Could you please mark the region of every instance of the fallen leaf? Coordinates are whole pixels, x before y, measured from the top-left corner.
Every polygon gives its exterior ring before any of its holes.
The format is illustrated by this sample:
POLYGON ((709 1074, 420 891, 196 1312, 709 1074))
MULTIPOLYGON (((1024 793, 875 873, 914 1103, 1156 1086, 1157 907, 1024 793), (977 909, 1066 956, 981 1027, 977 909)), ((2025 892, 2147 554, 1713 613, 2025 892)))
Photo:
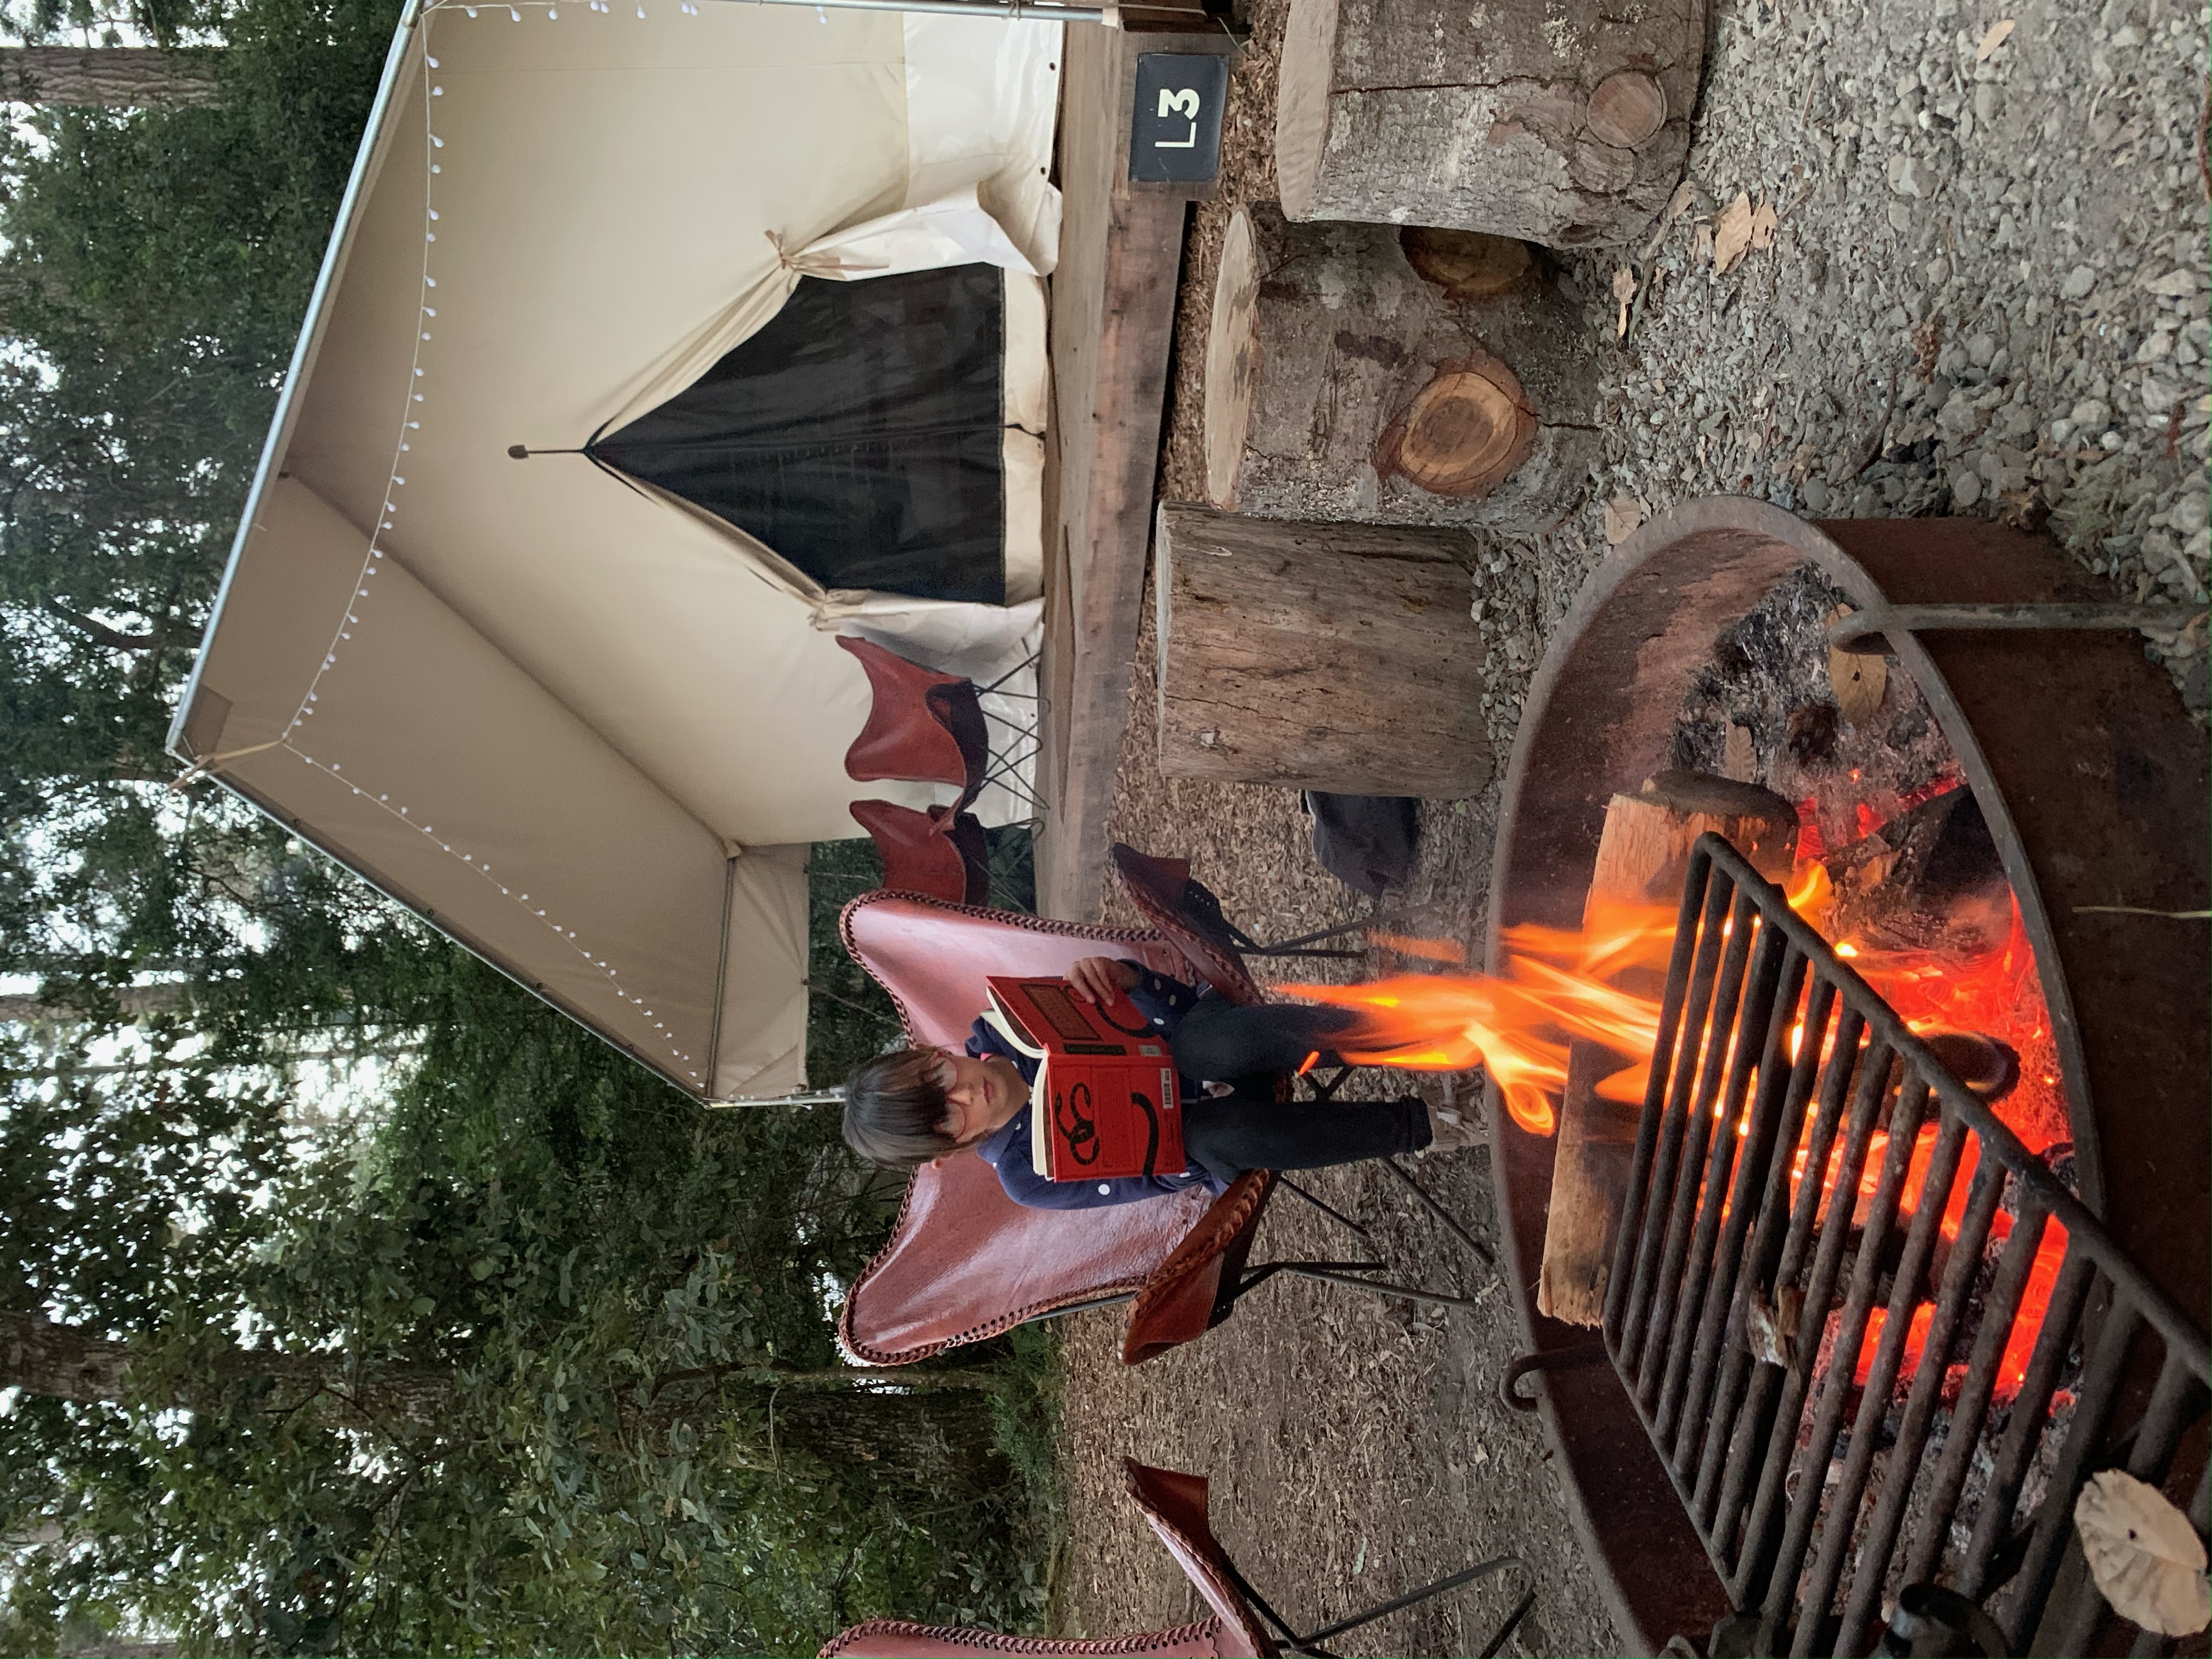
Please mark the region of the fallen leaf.
POLYGON ((1634 497, 1616 496, 1607 502, 1604 510, 1604 532, 1608 544, 1617 546, 1625 542, 1641 525, 1645 516, 1643 504, 1634 497))
POLYGON ((2205 1547, 2186 1516, 2158 1489, 2120 1471, 2104 1471, 2091 1479, 2075 1504, 2074 1520, 2094 1581, 2115 1611, 2145 1631, 2173 1637, 2194 1634, 2212 1622, 2212 1591, 2208 1590, 2205 1547))
POLYGON ((1990 26, 1982 37, 1977 47, 1977 62, 1985 62, 2001 47, 2014 31, 2017 20, 2007 18, 1999 21, 1990 26))
POLYGON ((1753 216, 1750 228, 1750 247, 1755 251, 1765 251, 1771 248, 1778 222, 1778 215, 1771 202, 1761 204, 1753 216))
POLYGON ((1698 188, 1691 179, 1685 179, 1675 189, 1669 199, 1665 210, 1665 217, 1669 221, 1678 219, 1694 204, 1698 188))
POLYGON ((1717 274, 1725 273, 1738 263, 1750 244, 1753 215, 1748 193, 1742 192, 1723 211, 1714 228, 1714 265, 1717 274))
MULTIPOLYGON (((1873 652, 1865 654, 1848 653, 1831 647, 1828 656, 1829 676, 1838 710, 1845 722, 1856 726, 1870 718, 1881 706, 1887 687, 1887 659, 1873 652)), ((1832 623, 1850 613, 1845 607, 1832 611, 1827 619, 1832 623)))
POLYGON ((1722 766, 1723 776, 1737 781, 1752 782, 1756 775, 1757 762, 1753 735, 1747 726, 1731 723, 1725 738, 1722 766))
POLYGON ((1617 337, 1624 337, 1628 329, 1630 305, 1638 292, 1638 283, 1633 270, 1626 265, 1617 269, 1613 280, 1612 290, 1619 303, 1619 313, 1616 330, 1617 337))
POLYGON ((1694 258, 1700 262, 1708 262, 1713 258, 1715 240, 1712 226, 1707 222, 1700 220, 1696 223, 1694 232, 1694 258))

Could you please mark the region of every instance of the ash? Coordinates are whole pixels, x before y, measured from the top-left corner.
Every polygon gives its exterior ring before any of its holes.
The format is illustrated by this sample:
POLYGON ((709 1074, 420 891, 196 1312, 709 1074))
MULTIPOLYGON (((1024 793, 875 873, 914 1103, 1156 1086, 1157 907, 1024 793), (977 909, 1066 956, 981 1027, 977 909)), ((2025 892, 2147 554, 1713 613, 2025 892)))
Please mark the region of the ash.
POLYGON ((1796 805, 1817 848, 1843 848, 1958 779, 1958 763, 1915 682, 1892 663, 1880 704, 1855 720, 1844 717, 1831 682, 1825 626, 1844 597, 1809 564, 1798 568, 1716 643, 1713 662, 1693 684, 1674 730, 1670 765, 1760 783, 1796 805))

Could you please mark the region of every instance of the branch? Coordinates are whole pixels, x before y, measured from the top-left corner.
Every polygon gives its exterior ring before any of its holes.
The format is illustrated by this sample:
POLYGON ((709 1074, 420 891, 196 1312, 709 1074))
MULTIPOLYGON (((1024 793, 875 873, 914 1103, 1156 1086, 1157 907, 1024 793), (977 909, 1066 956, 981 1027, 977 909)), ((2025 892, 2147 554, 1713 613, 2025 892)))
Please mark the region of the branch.
POLYGON ((159 634, 127 635, 108 627, 89 617, 64 606, 58 600, 48 599, 44 608, 52 615, 81 630, 98 643, 117 650, 134 653, 159 650, 165 642, 165 637, 159 634))

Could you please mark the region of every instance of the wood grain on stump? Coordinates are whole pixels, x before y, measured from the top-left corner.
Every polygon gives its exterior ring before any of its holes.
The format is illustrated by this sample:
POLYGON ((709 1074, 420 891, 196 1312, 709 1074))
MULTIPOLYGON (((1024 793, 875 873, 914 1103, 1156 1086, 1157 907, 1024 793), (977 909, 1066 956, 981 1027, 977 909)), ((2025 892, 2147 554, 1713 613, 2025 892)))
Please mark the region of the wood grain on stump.
MULTIPOLYGON (((1607 904, 1678 906, 1693 842, 1708 830, 1723 836, 1771 880, 1786 878, 1793 865, 1798 821, 1791 804, 1759 786, 1696 773, 1668 771, 1650 779, 1636 794, 1615 794, 1608 803, 1585 908, 1585 927, 1596 924, 1607 904)), ((1600 1098, 1596 1086, 1625 1062, 1623 1056, 1578 1038, 1571 1047, 1568 1079, 1563 1092, 1543 1255, 1537 1284, 1538 1311, 1567 1322, 1593 1327, 1601 1323, 1614 1248, 1626 1198, 1640 1105, 1600 1098)), ((1657 999, 1663 987, 1663 974, 1618 976, 1620 988, 1657 999)))
POLYGON ((1547 265, 1523 242, 1466 233, 1348 225, 1292 225, 1268 204, 1239 209, 1226 228, 1208 327, 1202 422, 1207 496, 1214 507, 1284 518, 1463 524, 1517 532, 1547 530, 1581 496, 1596 447, 1595 345, 1577 311, 1559 295, 1547 265))
POLYGON ((1155 550, 1160 769, 1165 775, 1361 794, 1461 798, 1489 779, 1493 760, 1481 712, 1483 642, 1469 617, 1468 538, 1458 532, 1256 519, 1164 502, 1157 517, 1155 550))
POLYGON ((1644 235, 1682 175, 1703 60, 1705 0, 1659 0, 1620 15, 1592 0, 1501 0, 1474 13, 1437 0, 1417 0, 1413 11, 1378 0, 1291 0, 1279 70, 1276 165, 1284 207, 1291 218, 1413 223, 1498 234, 1559 247, 1626 243, 1644 235))

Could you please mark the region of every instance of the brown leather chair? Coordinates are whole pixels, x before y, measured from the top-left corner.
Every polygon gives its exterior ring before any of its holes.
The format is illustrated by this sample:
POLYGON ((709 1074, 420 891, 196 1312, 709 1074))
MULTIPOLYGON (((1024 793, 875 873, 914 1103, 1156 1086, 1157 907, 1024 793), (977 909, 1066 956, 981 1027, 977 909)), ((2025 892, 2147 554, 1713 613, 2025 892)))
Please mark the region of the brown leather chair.
MULTIPOLYGON (((1170 1554, 1212 1612, 1210 1620, 1126 1637, 1077 1641, 1018 1638, 966 1627, 933 1627, 889 1620, 871 1621, 842 1632, 820 1651, 823 1659, 911 1659, 971 1654, 1159 1656, 1237 1656, 1239 1659, 1267 1659, 1285 1651, 1328 1656, 1320 1642, 1486 1577, 1524 1564, 1515 1555, 1498 1557, 1303 1636, 1293 1631, 1243 1577, 1211 1531, 1206 1478, 1123 1460, 1127 1490, 1170 1554)), ((1527 1589, 1483 1650, 1485 1659, 1498 1652, 1534 1603, 1534 1590, 1527 1589)))
MULTIPOLYGON (((1228 1318, 1241 1297, 1279 1272, 1449 1305, 1470 1300, 1379 1281, 1369 1276, 1381 1264, 1357 1261, 1279 1261, 1247 1267, 1257 1228, 1276 1184, 1320 1202, 1273 1172, 1247 1172, 1212 1200, 1200 1188, 1146 1202, 1081 1211, 1041 1210, 1013 1204, 982 1158, 957 1156, 915 1173, 890 1240, 853 1284, 839 1317, 838 1339, 852 1356, 872 1365, 902 1365, 1053 1314, 1124 1302, 1132 1304, 1121 1354, 1135 1364, 1196 1338, 1228 1318)), ((1262 1000, 1235 957, 1159 933, 1085 926, 884 890, 864 894, 846 907, 840 927, 848 950, 890 994, 911 1041, 957 1048, 987 1000, 987 975, 1063 973, 1081 956, 1114 954, 1207 986, 1242 1004, 1262 1000)), ((1392 1162, 1389 1166, 1441 1216, 1434 1200, 1392 1162)))
POLYGON ((958 806, 964 808, 981 787, 988 765, 987 727, 974 684, 965 678, 927 669, 869 640, 840 635, 836 642, 858 660, 871 680, 871 715, 848 751, 844 767, 855 781, 895 780, 945 783, 962 788, 958 806))
POLYGON ((973 815, 950 805, 932 806, 926 812, 875 798, 851 801, 848 810, 874 842, 884 866, 883 888, 969 904, 982 904, 989 898, 990 874, 988 847, 981 824, 973 815))

